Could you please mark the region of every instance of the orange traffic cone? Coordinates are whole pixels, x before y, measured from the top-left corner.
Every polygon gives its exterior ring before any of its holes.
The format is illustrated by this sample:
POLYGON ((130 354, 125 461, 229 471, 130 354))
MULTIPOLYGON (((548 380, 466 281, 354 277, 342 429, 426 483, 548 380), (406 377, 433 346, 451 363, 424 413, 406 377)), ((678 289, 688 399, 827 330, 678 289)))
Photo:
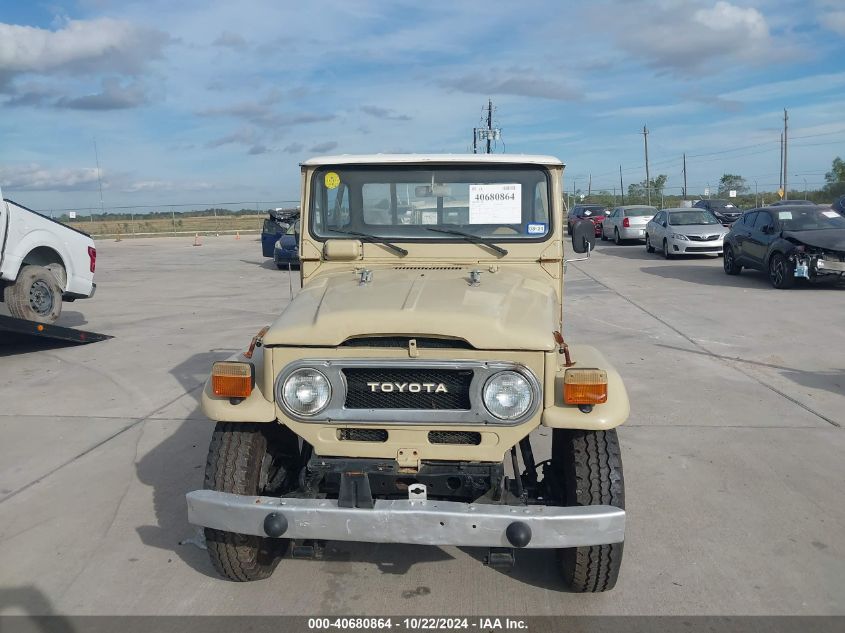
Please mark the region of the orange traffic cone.
POLYGON ((201 239, 198 233, 196 233, 195 238, 193 245, 194 246, 202 246, 201 239))

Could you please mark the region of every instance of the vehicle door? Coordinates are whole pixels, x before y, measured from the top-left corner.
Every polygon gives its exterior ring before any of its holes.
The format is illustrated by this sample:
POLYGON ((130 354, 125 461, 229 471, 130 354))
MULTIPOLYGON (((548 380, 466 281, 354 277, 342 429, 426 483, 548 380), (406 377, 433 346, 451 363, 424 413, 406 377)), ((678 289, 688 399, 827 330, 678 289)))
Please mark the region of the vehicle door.
POLYGON ((2 262, 5 243, 6 229, 9 213, 7 203, 2 198, 2 194, 0 191, 0 263, 2 262))
POLYGON ((264 257, 272 257, 274 248, 276 241, 284 234, 284 228, 273 220, 269 219, 265 219, 263 225, 261 237, 262 247, 262 252, 264 257))
POLYGON ((756 218, 758 214, 757 210, 744 214, 731 228, 731 237, 734 247, 734 255, 737 261, 746 261, 746 253, 747 243, 756 218))
POLYGON ((745 260, 751 265, 758 268, 763 269, 769 244, 773 241, 775 223, 774 219, 770 213, 764 210, 760 210, 757 215, 747 237, 744 247, 745 260))
POLYGON ((668 220, 668 213, 665 211, 661 211, 654 217, 653 224, 654 231, 651 240, 651 244, 661 249, 662 241, 667 236, 668 220))
POLYGON ((603 234, 610 239, 613 235, 614 228, 619 226, 618 220, 621 216, 621 208, 615 208, 606 218, 603 223, 602 227, 603 234))

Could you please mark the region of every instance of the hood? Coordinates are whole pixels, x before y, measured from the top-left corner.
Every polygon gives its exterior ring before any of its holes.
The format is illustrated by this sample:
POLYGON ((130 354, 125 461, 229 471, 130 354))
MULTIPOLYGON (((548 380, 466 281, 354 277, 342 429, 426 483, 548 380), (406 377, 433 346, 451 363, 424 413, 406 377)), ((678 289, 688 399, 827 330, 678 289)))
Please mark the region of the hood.
POLYGON ((810 246, 830 250, 845 252, 845 229, 820 229, 818 230, 794 231, 784 231, 782 234, 784 238, 810 246))
POLYGON ((483 271, 478 286, 470 286, 468 268, 441 268, 373 269, 371 282, 359 284, 359 275, 352 272, 328 273, 313 280, 296 295, 263 338, 264 345, 311 346, 335 347, 351 337, 388 336, 451 337, 464 340, 477 349, 550 350, 555 348, 552 332, 559 327, 554 281, 539 270, 536 279, 511 270, 483 271))

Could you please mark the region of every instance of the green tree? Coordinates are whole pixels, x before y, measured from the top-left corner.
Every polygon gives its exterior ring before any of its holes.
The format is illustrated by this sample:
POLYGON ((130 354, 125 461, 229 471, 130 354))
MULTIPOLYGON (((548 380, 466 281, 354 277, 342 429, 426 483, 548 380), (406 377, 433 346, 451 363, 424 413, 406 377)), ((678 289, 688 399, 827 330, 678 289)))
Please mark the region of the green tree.
POLYGON ((628 197, 637 201, 648 199, 649 188, 653 202, 659 199, 662 195, 668 179, 668 175, 660 174, 648 182, 644 180, 638 183, 633 183, 628 186, 628 197))
POLYGON ((730 190, 735 190, 738 196, 748 192, 748 187, 745 180, 742 176, 735 174, 728 174, 726 173, 720 178, 718 191, 719 197, 728 197, 730 190))
POLYGON ((833 161, 831 170, 825 174, 826 185, 824 189, 827 194, 835 196, 845 195, 845 162, 840 157, 836 157, 833 161))

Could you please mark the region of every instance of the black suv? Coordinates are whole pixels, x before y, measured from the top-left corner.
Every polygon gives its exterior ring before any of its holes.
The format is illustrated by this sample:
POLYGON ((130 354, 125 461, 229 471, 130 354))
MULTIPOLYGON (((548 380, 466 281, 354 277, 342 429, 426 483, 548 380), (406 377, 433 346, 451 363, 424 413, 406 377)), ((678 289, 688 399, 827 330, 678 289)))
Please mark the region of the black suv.
POLYGON ((722 199, 703 199, 698 201, 693 205, 694 207, 708 210, 715 215, 718 220, 723 224, 727 226, 736 221, 742 214, 742 210, 729 201, 722 199))

